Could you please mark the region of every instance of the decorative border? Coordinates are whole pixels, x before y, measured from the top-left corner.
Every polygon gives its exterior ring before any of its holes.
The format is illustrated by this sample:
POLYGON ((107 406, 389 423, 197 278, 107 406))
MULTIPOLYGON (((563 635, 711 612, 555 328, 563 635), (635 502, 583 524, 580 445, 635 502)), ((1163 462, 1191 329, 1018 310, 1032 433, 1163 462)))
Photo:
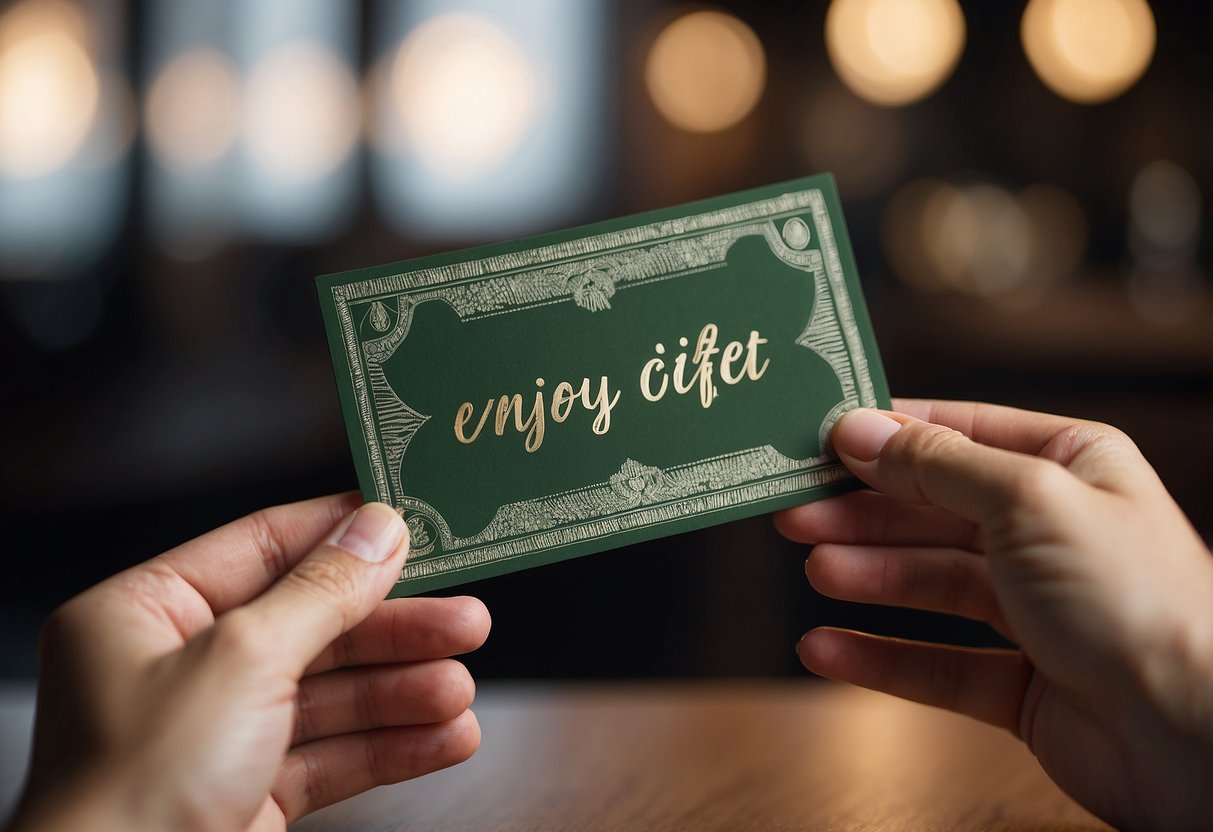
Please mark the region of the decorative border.
POLYGON ((628 459, 608 481, 542 498, 503 505, 483 531, 466 538, 454 537, 438 510, 402 492, 398 473, 410 439, 429 417, 408 407, 388 384, 382 366, 406 338, 417 306, 426 301, 444 301, 465 321, 568 301, 594 312, 607 310, 616 292, 661 280, 688 276, 723 266, 730 247, 742 237, 761 236, 780 260, 810 275, 814 283, 814 308, 796 343, 820 355, 836 373, 844 396, 818 427, 822 445, 834 421, 848 408, 878 404, 824 196, 819 189, 809 189, 719 210, 512 253, 332 286, 331 292, 352 375, 352 382, 377 498, 405 509, 415 536, 415 558, 405 567, 401 580, 447 573, 731 507, 840 481, 847 473, 829 454, 793 461, 768 445, 660 470, 628 459), (372 302, 365 320, 382 336, 361 342, 350 305, 372 302), (807 249, 813 233, 798 213, 811 212, 820 249, 807 249), (395 320, 384 301, 395 300, 395 320), (425 559, 439 542, 442 554, 425 559))

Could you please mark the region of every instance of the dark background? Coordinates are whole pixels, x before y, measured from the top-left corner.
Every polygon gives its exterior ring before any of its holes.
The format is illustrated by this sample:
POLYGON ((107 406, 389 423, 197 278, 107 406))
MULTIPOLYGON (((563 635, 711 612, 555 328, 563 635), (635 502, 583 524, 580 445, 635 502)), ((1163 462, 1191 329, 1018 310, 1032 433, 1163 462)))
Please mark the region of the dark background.
MULTIPOLYGON (((889 382, 895 394, 988 400, 1110 422, 1133 435, 1207 542, 1212 538, 1213 310, 1210 280, 1211 6, 1201 3, 1153 3, 1158 40, 1150 67, 1127 92, 1102 104, 1071 104, 1040 83, 1019 42, 1023 3, 963 2, 967 34, 960 64, 938 90, 916 103, 886 109, 865 103, 839 84, 822 41, 827 2, 720 3, 752 28, 766 53, 766 85, 754 110, 738 124, 713 133, 688 133, 666 122, 645 90, 644 61, 657 31, 684 8, 659 2, 595 3, 593 115, 596 133, 574 207, 522 229, 544 231, 831 169, 836 173, 889 382), (899 266, 890 241, 893 206, 907 184, 927 177, 940 187, 992 186, 1005 196, 1037 183, 1065 189, 1085 220, 1079 257, 1042 287, 1024 283, 992 296, 972 287, 931 288, 899 266), (1161 159, 1183 170, 1199 192, 1199 227, 1172 256, 1154 257, 1136 242, 1129 194, 1142 170, 1161 159), (867 148, 874 135, 886 171, 873 179, 867 148), (805 120, 832 113, 806 132, 805 120)), ((0 273, 0 496, 5 514, 4 575, 0 580, 0 675, 33 675, 36 628, 54 605, 107 575, 259 507, 356 487, 315 295, 313 276, 493 240, 493 231, 410 233, 374 198, 372 152, 362 147, 353 158, 356 199, 335 230, 317 240, 282 241, 239 231, 208 253, 183 257, 156 236, 148 140, 137 130, 117 173, 127 185, 113 232, 95 253, 32 273, 16 267, 0 273)), ((986 627, 932 615, 843 604, 816 595, 802 577, 807 548, 779 539, 767 517, 753 519, 462 587, 486 601, 496 620, 491 640, 467 662, 480 677, 597 677, 802 674, 791 647, 806 629, 826 623, 964 643, 992 643, 986 627)), ((109 58, 135 89, 136 107, 151 81, 156 2, 85 4, 96 24, 118 34, 109 58)), ((349 3, 359 75, 373 65, 388 3, 349 3)))

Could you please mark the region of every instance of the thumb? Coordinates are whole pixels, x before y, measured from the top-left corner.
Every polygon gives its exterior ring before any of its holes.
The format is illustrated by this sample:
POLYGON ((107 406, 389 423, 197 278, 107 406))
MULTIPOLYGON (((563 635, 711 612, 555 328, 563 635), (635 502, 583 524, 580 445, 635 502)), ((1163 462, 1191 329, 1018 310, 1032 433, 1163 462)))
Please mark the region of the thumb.
POLYGON ((1043 494, 1056 495, 1057 479, 1071 479, 1062 466, 1047 459, 979 444, 956 430, 899 413, 858 408, 845 414, 833 429, 831 437, 842 462, 866 483, 896 499, 936 505, 981 524, 1026 501, 1036 502, 1043 494))
POLYGON ((367 503, 343 519, 318 546, 268 590, 239 611, 246 626, 261 634, 264 643, 274 644, 274 660, 281 669, 297 677, 327 645, 368 616, 384 598, 399 575, 408 551, 408 529, 399 513, 383 503, 367 503))

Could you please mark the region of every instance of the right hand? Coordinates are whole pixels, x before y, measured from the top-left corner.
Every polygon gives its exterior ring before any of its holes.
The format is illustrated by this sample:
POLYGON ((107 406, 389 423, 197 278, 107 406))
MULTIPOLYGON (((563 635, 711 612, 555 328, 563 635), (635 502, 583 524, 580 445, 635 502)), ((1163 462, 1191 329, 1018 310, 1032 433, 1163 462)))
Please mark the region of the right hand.
POLYGON ((1078 801, 1111 823, 1134 828, 1213 829, 1213 558, 1131 439, 1106 425, 982 404, 905 400, 895 404, 899 412, 853 411, 838 422, 831 437, 844 464, 877 491, 860 492, 780 512, 775 523, 788 538, 816 545, 805 567, 809 580, 822 593, 846 600, 930 609, 985 621, 1019 646, 1017 650, 980 650, 919 643, 829 628, 811 630, 797 647, 804 665, 816 673, 973 716, 1011 731, 1027 743, 1049 775, 1078 801))

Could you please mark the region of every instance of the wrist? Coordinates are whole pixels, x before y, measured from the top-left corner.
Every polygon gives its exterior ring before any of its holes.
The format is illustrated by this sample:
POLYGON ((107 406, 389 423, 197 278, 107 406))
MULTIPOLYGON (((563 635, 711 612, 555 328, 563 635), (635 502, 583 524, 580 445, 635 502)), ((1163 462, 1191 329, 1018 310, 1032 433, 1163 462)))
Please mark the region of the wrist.
POLYGON ((1122 730, 1139 765, 1142 793, 1168 796, 1166 810, 1155 819, 1160 828, 1213 828, 1213 797, 1209 794, 1208 783, 1213 782, 1213 569, 1208 569, 1208 580, 1191 582, 1186 597, 1174 597, 1165 614, 1159 616, 1149 638, 1136 643, 1133 684, 1135 704, 1121 712, 1122 730))
MULTIPOLYGON (((1160 716, 1171 730, 1203 748, 1206 760, 1213 760, 1213 568, 1206 569, 1208 580, 1196 583, 1188 599, 1175 599, 1157 638, 1139 653, 1143 664, 1140 673, 1141 688, 1150 708, 1160 716)), ((1210 553, 1203 551, 1202 555, 1207 559, 1210 553)))
POLYGON ((76 780, 52 790, 27 790, 4 832, 51 832, 68 829, 84 832, 107 832, 118 829, 139 832, 156 828, 154 824, 145 821, 128 798, 128 791, 119 783, 107 778, 95 778, 86 780, 76 780))

